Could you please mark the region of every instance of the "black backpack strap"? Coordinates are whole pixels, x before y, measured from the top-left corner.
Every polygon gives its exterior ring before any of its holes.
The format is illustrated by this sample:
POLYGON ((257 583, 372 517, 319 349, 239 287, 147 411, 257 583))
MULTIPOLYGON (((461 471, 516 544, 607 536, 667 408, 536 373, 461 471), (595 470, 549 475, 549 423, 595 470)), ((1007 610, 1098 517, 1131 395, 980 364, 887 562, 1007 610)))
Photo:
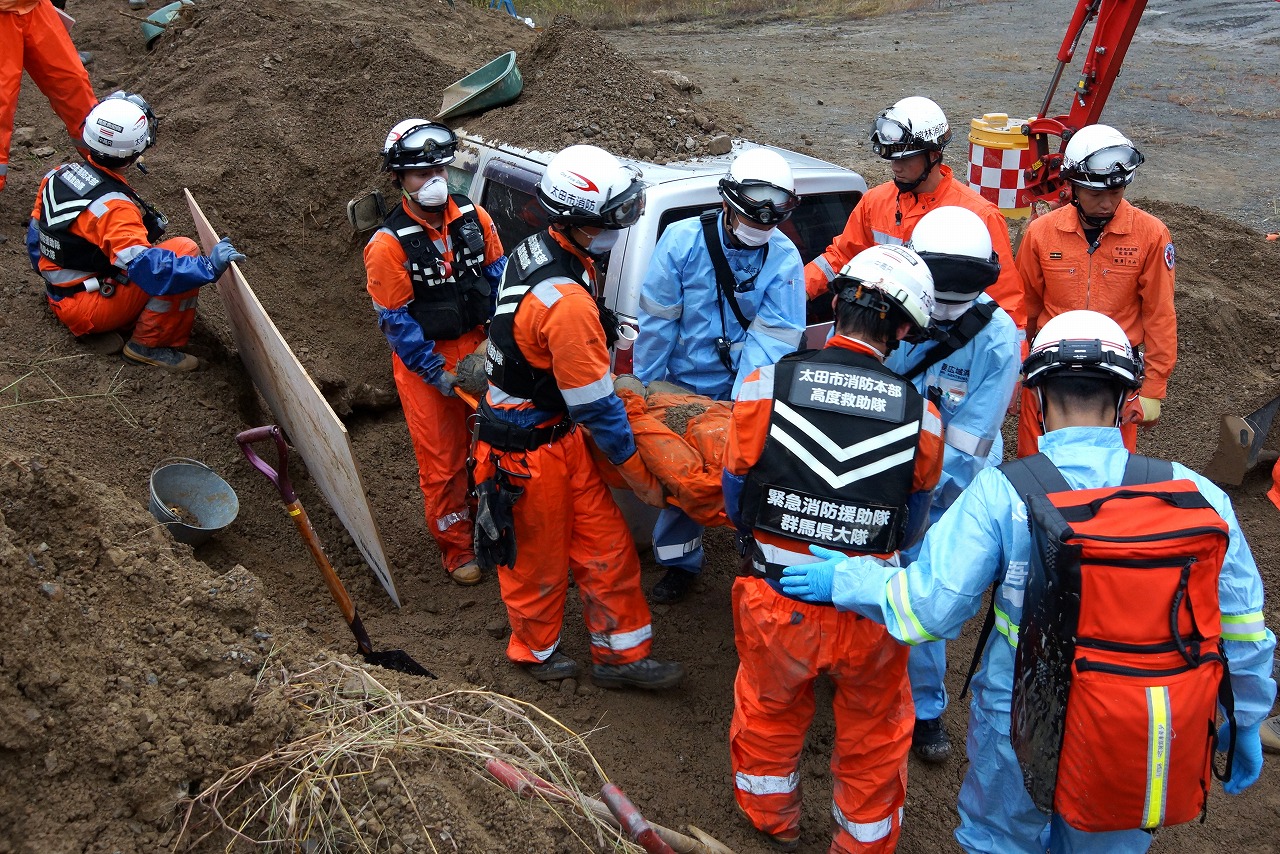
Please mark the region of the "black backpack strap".
POLYGON ((1134 454, 1130 454, 1123 475, 1121 486, 1130 486, 1157 483, 1174 479, 1172 462, 1168 461, 1134 454))
MULTIPOLYGON (((1070 485, 1049 458, 1041 453, 1007 462, 998 467, 1002 474, 1010 481, 1019 497, 1027 504, 1029 496, 1071 490, 1070 485)), ((964 698, 993 629, 995 618, 995 601, 998 584, 992 586, 990 605, 968 671, 960 697, 964 698)))
POLYGON ((934 347, 928 350, 923 360, 902 376, 911 381, 953 353, 963 348, 979 334, 990 321, 998 307, 995 302, 988 303, 975 303, 951 326, 945 337, 936 339, 934 347))
POLYGON ((745 331, 748 327, 749 323, 737 301, 735 294, 735 280, 720 242, 718 227, 719 209, 702 213, 700 219, 704 238, 716 277, 719 299, 726 300, 741 328, 745 331))

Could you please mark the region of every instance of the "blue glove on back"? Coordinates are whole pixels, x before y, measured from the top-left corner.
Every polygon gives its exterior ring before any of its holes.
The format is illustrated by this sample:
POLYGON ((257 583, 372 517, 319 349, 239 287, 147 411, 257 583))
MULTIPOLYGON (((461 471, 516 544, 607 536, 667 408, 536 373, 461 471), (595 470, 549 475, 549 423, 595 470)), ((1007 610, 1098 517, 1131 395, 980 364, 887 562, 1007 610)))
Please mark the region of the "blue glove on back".
POLYGON ((831 603, 834 571, 848 558, 844 553, 812 544, 808 549, 814 556, 824 559, 819 562, 811 563, 784 568, 780 584, 785 594, 794 598, 813 603, 831 603))
POLYGON ((234 247, 229 238, 224 237, 215 245, 209 254, 209 259, 214 269, 216 278, 220 278, 227 270, 232 260, 237 262, 246 260, 246 256, 234 247))
MULTIPOLYGON (((1258 780, 1262 766, 1262 751, 1260 735, 1260 723, 1249 727, 1238 727, 1231 777, 1223 783, 1224 790, 1231 795, 1238 795, 1258 780)), ((1221 752, 1229 745, 1229 721, 1222 724, 1218 734, 1218 745, 1221 752)))

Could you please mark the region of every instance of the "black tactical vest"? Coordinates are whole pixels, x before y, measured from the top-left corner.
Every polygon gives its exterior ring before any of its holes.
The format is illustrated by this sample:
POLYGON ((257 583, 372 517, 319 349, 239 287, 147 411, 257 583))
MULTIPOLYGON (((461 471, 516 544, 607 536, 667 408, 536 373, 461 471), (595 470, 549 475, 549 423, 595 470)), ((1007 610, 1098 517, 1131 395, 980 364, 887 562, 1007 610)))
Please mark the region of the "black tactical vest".
MULTIPOLYGON (((767 439, 760 458, 747 477, 742 500, 744 519, 750 526, 796 540, 854 553, 891 553, 900 546, 907 523, 907 504, 911 491, 925 401, 913 386, 869 355, 834 347, 785 356, 775 367, 775 392, 767 439)), ((781 568, 767 565, 757 547, 756 570, 776 577, 781 568)))
POLYGON ((517 346, 514 336, 514 320, 520 304, 539 282, 552 278, 565 278, 582 283, 585 269, 580 261, 543 232, 538 232, 517 245, 510 255, 499 292, 495 314, 490 324, 486 366, 486 374, 493 385, 512 396, 531 400, 536 408, 549 412, 567 412, 567 406, 552 374, 538 369, 529 364, 517 346))
POLYGON ((462 214, 447 225, 453 262, 445 261, 422 225, 409 215, 401 203, 384 220, 383 227, 399 241, 407 257, 414 296, 408 308, 410 314, 422 327, 424 338, 431 340, 455 340, 488 320, 491 289, 483 274, 485 251, 485 234, 474 205, 465 195, 453 194, 452 199, 462 214))
POLYGON ((70 163, 60 167, 45 181, 41 198, 41 214, 37 224, 41 256, 63 269, 81 271, 106 277, 119 272, 101 248, 85 238, 69 232, 73 222, 96 200, 110 193, 121 193, 138 205, 149 243, 154 244, 161 239, 167 227, 167 218, 140 198, 127 184, 88 163, 70 163))

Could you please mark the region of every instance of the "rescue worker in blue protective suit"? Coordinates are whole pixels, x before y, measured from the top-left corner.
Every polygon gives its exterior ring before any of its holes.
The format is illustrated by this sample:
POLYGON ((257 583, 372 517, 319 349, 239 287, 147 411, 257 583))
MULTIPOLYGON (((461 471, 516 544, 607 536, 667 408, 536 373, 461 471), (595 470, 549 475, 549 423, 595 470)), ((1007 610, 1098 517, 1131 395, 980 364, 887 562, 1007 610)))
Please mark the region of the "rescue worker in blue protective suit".
MULTIPOLYGON (((786 568, 782 582, 785 593, 809 601, 827 601, 885 624, 891 635, 907 645, 957 637, 965 621, 982 609, 983 592, 995 582, 995 627, 976 674, 966 746, 970 765, 960 791, 958 841, 966 851, 1039 854, 1047 848, 1052 852, 1145 852, 1153 839, 1144 829, 1088 834, 1034 808, 1010 740, 1014 660, 1031 548, 1026 509, 1009 480, 998 470, 982 471, 926 536, 917 561, 903 568, 814 548, 824 561, 786 568)), ((1094 312, 1076 311, 1060 315, 1042 328, 1024 368, 1038 357, 1043 365, 1044 436, 1039 446, 1074 489, 1119 485, 1129 458, 1116 425, 1125 386, 1141 381, 1122 366, 1136 364, 1124 332, 1113 320, 1094 312), (1099 353, 1090 360, 1044 359, 1042 351, 1099 353), (1097 379, 1104 371, 1115 375, 1121 382, 1097 379)), ((1276 686, 1271 674, 1276 637, 1263 623, 1263 584, 1228 497, 1211 482, 1174 462, 1174 478, 1191 480, 1229 527, 1229 541, 1218 587, 1224 652, 1229 661, 1237 736, 1232 775, 1223 785, 1228 794, 1238 794, 1257 780, 1262 765, 1260 727, 1275 698, 1276 686)))
MULTIPOLYGON (((641 382, 670 381, 717 400, 734 399, 745 377, 798 348, 806 324, 803 269, 797 247, 777 229, 799 205, 791 169, 781 155, 767 148, 752 148, 736 156, 719 185, 723 209, 673 223, 660 238, 642 286, 639 307, 639 336, 634 349, 634 371, 641 382)), ((668 570, 650 594, 655 603, 671 603, 683 599, 703 565, 702 526, 678 509, 669 507, 661 512, 653 533, 654 558, 668 570)))
MULTIPOLYGON (((945 451, 942 476, 934 492, 929 521, 934 524, 987 464, 999 464, 1003 454, 1000 429, 1019 369, 1018 331, 1011 317, 982 291, 998 279, 1001 267, 984 220, 964 207, 945 206, 927 213, 918 223, 909 242, 931 269, 936 287, 929 342, 902 345, 887 357, 886 366, 913 382, 919 392, 938 405, 944 426, 945 451)), ((912 743, 913 752, 924 762, 941 765, 950 755, 950 741, 940 719, 948 701, 945 685, 946 645, 942 640, 911 647, 909 670, 916 720, 912 743)), ((902 551, 905 562, 916 559, 919 543, 902 551)))

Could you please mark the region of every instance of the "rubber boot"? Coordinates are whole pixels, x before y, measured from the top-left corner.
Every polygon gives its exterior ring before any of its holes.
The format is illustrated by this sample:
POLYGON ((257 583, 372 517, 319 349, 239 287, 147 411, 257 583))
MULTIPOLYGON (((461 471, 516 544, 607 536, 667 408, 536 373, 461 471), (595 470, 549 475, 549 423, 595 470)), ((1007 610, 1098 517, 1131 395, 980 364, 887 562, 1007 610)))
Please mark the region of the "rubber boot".
POLYGON ((125 358, 138 363, 154 366, 177 372, 186 372, 195 371, 201 364, 197 358, 173 348, 165 347, 150 347, 131 340, 123 347, 123 354, 125 358))
POLYGON ((591 667, 591 679, 597 686, 609 688, 624 687, 631 687, 649 690, 665 689, 678 685, 684 676, 684 669, 682 664, 647 657, 638 661, 620 665, 596 664, 591 667))
POLYGON ((524 669, 535 679, 539 681, 559 681, 564 679, 577 677, 579 670, 577 663, 557 649, 546 660, 539 663, 523 665, 524 669))

